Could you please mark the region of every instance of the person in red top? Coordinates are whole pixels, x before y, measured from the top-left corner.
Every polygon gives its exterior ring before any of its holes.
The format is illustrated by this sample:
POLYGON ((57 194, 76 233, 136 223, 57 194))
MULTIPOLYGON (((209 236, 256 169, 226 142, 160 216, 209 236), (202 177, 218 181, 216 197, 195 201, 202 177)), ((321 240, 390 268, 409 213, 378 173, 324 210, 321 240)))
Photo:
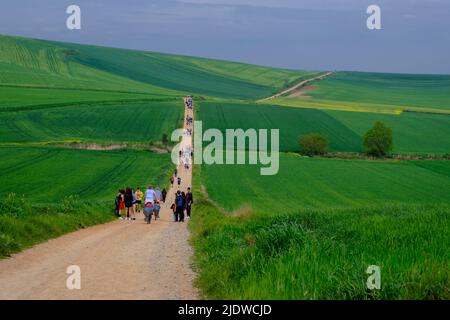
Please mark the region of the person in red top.
POLYGON ((125 206, 124 199, 124 195, 125 191, 120 189, 116 197, 115 204, 118 216, 119 219, 122 220, 122 210, 123 210, 125 206))

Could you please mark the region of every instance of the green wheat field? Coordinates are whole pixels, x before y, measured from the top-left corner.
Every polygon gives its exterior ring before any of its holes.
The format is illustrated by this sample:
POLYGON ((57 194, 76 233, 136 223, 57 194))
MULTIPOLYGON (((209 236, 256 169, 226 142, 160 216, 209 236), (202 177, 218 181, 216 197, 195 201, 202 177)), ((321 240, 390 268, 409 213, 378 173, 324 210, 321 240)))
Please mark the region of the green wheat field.
POLYGON ((175 55, 46 41, 0 35, 0 257, 5 257, 38 243, 84 227, 113 220, 114 198, 118 188, 129 185, 143 187, 149 182, 164 188, 173 169, 168 151, 173 144, 163 142, 163 135, 170 135, 183 121, 182 96, 194 95, 196 119, 202 120, 204 129, 280 129, 280 170, 276 176, 261 176, 256 165, 198 165, 194 167, 195 204, 190 225, 197 285, 205 298, 250 299, 450 299, 450 161, 446 160, 450 152, 450 75, 407 75, 349 72, 338 72, 309 84, 311 90, 298 97, 283 96, 268 100, 263 99, 323 72, 279 69, 239 63, 175 55), (408 159, 357 159, 304 157, 299 154, 298 138, 313 131, 328 136, 331 153, 361 153, 363 136, 378 120, 393 128, 393 154, 413 156, 408 159), (381 267, 382 289, 374 291, 368 290, 366 269, 370 264, 381 267), (119 150, 86 150, 71 148, 70 144, 123 145, 119 150), (414 160, 414 156, 428 157, 434 160, 414 160))

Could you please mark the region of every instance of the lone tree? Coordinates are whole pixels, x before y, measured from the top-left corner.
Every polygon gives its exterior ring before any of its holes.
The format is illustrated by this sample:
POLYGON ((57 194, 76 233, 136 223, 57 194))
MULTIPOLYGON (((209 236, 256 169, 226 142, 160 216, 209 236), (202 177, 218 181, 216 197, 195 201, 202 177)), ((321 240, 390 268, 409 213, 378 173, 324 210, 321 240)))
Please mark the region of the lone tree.
POLYGON ((312 133, 301 136, 299 140, 299 145, 301 149, 300 152, 305 155, 311 156, 324 154, 328 149, 329 140, 326 137, 318 133, 312 133))
POLYGON ((385 156, 387 152, 391 151, 393 146, 392 128, 386 126, 381 122, 377 121, 374 125, 372 129, 368 130, 364 136, 363 146, 367 154, 374 156, 379 157, 385 156))

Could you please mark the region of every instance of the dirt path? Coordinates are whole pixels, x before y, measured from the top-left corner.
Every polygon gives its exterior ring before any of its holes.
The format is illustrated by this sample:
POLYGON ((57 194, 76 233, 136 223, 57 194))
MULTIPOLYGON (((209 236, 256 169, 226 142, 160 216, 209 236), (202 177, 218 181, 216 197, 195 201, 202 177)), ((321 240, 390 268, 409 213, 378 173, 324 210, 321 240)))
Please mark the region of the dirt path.
POLYGON ((312 78, 304 80, 289 88, 281 92, 267 98, 260 100, 261 101, 265 101, 277 98, 297 89, 300 87, 301 87, 308 83, 316 80, 320 80, 324 78, 333 74, 333 72, 328 72, 319 76, 312 78))
MULTIPOLYGON (((116 221, 72 233, 36 246, 0 262, 0 299, 199 299, 198 293, 193 286, 195 275, 190 266, 192 250, 187 241, 189 236, 187 226, 188 222, 182 223, 172 223, 172 213, 170 209, 176 187, 168 191, 166 203, 162 206, 160 221, 152 221, 151 225, 145 224, 142 214, 137 215, 137 221, 116 221), (81 290, 66 289, 67 269, 69 265, 78 265, 81 269, 81 290)), ((192 175, 190 170, 179 167, 178 172, 182 179, 181 190, 185 190, 192 183, 192 175)), ((191 137, 183 136, 182 146, 191 145, 191 137)), ((192 110, 186 110, 186 114, 193 116, 192 110)))

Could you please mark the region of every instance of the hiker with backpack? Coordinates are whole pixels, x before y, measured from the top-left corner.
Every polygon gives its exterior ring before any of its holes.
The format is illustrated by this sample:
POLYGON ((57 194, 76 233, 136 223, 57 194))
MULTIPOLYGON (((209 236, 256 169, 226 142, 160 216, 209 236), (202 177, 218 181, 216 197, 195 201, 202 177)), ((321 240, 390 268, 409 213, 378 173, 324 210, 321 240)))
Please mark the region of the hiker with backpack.
POLYGON ((155 221, 158 217, 159 218, 160 209, 161 209, 160 201, 158 200, 156 200, 153 205, 154 208, 153 211, 155 219, 155 221))
POLYGON ((144 204, 144 208, 143 211, 145 216, 145 220, 147 224, 150 224, 152 219, 152 216, 154 212, 154 208, 152 203, 151 202, 147 202, 144 204))
POLYGON ((161 204, 162 198, 162 193, 159 189, 159 187, 157 187, 155 191, 156 198, 154 204, 154 211, 155 221, 158 217, 159 219, 159 214, 161 207, 160 202, 161 204))
POLYGON ((176 222, 184 222, 184 214, 185 200, 182 195, 180 191, 178 190, 175 198, 176 212, 176 222))

